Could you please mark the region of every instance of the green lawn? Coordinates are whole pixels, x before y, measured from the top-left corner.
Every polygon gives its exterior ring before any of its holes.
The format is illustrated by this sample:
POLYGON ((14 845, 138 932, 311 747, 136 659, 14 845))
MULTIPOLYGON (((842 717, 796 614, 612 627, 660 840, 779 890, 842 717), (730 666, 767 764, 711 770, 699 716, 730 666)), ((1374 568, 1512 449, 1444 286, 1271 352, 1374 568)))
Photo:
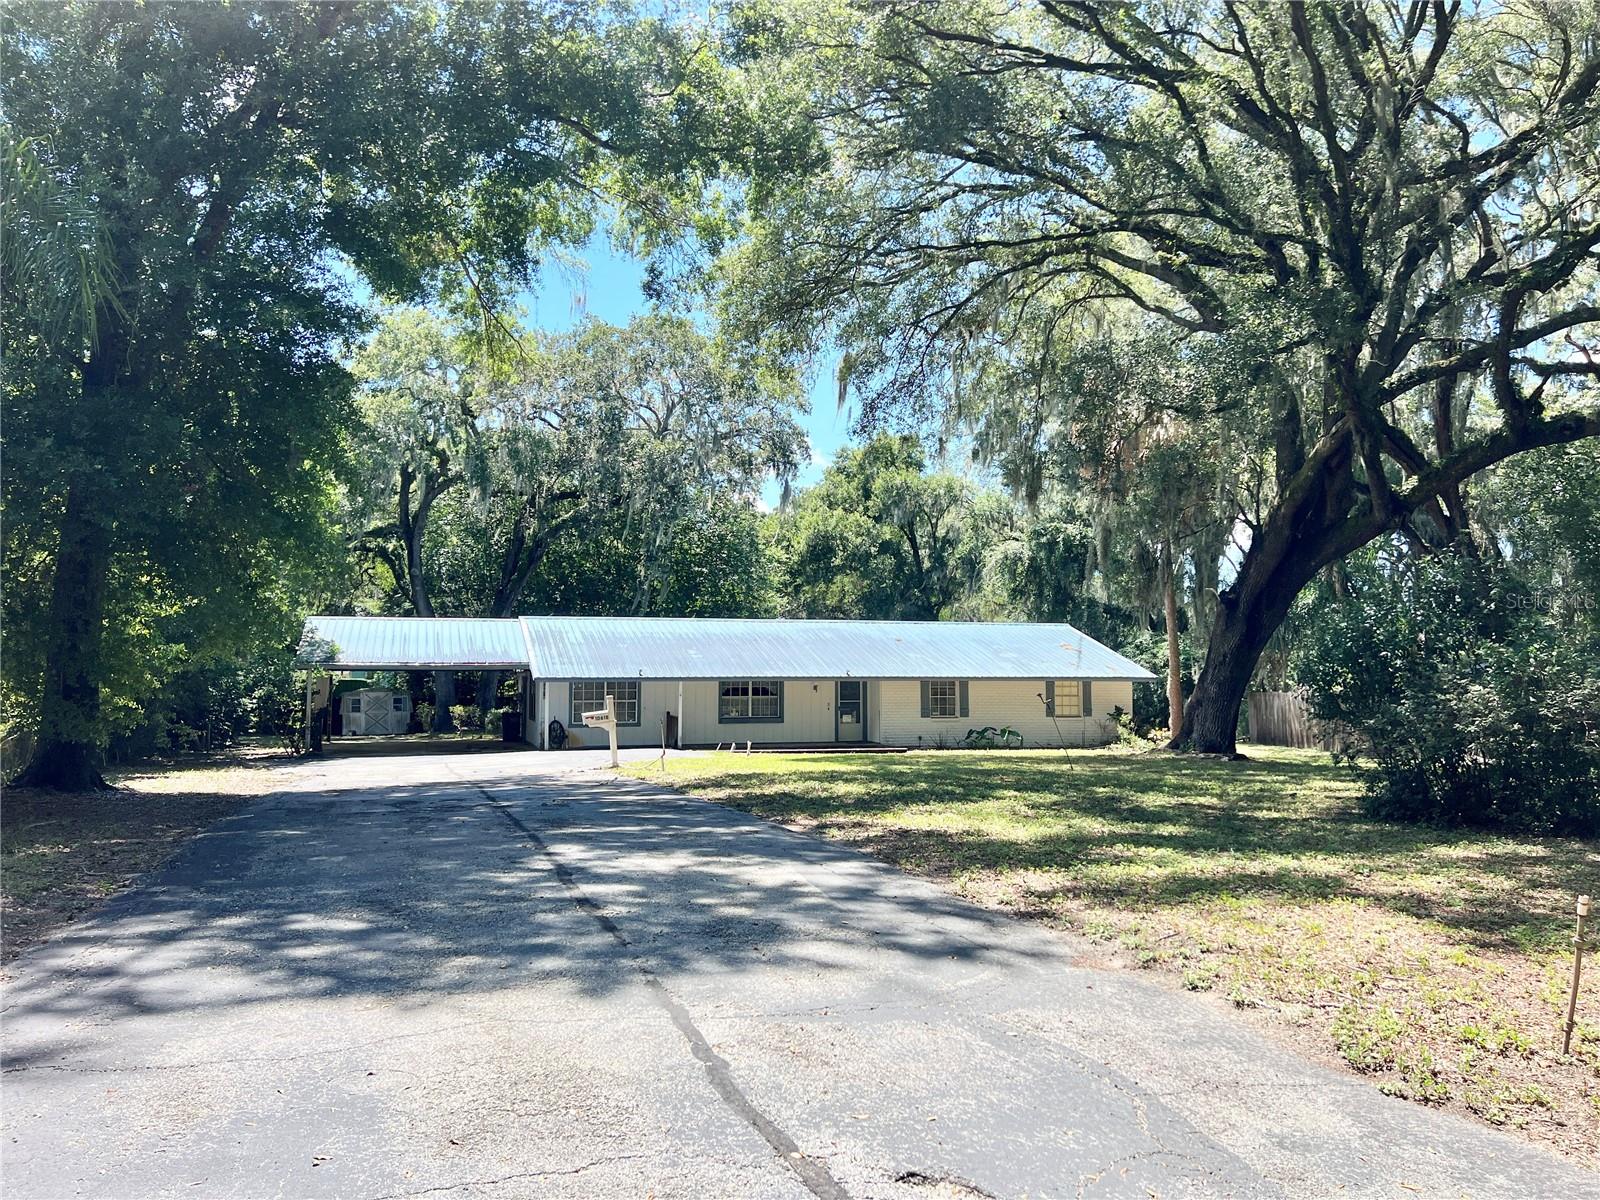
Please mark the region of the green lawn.
MULTIPOLYGON (((1395 1094, 1466 1110, 1491 1123, 1513 1125, 1589 1160, 1600 1148, 1600 964, 1586 978, 1575 1057, 1563 1061, 1553 1043, 1564 1008, 1574 893, 1600 891, 1600 844, 1572 839, 1527 839, 1392 825, 1364 818, 1356 808, 1359 786, 1322 753, 1251 747, 1252 761, 1239 763, 1115 751, 818 756, 714 754, 670 760, 666 779, 683 790, 833 839, 844 840, 984 904, 1072 929, 1096 942, 1106 966, 1169 970, 1175 982, 1258 1011, 1310 1050, 1337 1056, 1395 1094)), ((625 768, 641 778, 661 779, 657 765, 625 768)))

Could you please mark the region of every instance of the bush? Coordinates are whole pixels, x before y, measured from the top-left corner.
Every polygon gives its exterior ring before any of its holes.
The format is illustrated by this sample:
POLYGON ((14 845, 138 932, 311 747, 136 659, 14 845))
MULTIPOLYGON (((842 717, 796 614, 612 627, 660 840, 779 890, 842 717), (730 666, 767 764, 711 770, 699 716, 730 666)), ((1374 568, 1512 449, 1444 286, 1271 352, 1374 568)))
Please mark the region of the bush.
POLYGON ((1148 731, 1150 739, 1141 735, 1136 727, 1133 717, 1119 706, 1115 706, 1108 715, 1115 728, 1117 745, 1144 748, 1150 744, 1150 740, 1155 738, 1156 744, 1161 744, 1168 740, 1169 735, 1167 730, 1153 728, 1148 731))
POLYGON ((1504 571, 1470 559, 1445 556, 1417 563, 1375 563, 1354 580, 1352 597, 1327 609, 1306 638, 1298 665, 1314 718, 1342 725, 1348 739, 1343 755, 1365 775, 1368 811, 1384 818, 1535 833, 1600 834, 1600 644, 1544 618, 1518 583, 1504 571))
POLYGON ((107 757, 112 762, 128 762, 152 756, 181 756, 217 750, 249 735, 269 735, 286 743, 304 722, 305 677, 296 670, 292 647, 278 647, 260 651, 237 663, 214 665, 179 672, 143 700, 139 721, 113 733, 108 742, 107 757))
POLYGON ((1009 726, 1003 727, 987 726, 969 729, 962 741, 962 746, 975 749, 1022 748, 1025 740, 1020 732, 1009 726))
POLYGON ((464 732, 481 732, 484 728, 483 714, 476 705, 454 705, 450 710, 457 729, 464 732))

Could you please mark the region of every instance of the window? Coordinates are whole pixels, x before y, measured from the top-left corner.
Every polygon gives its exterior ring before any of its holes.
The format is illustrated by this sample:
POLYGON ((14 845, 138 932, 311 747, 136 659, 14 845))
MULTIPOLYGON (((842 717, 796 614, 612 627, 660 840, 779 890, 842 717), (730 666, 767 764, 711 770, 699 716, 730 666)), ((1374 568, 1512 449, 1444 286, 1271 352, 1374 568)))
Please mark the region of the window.
POLYGON ((362 712, 362 699, 358 696, 350 698, 349 710, 352 714, 356 714, 362 712))
POLYGON ((570 725, 577 728, 583 727, 583 713, 602 710, 607 694, 614 697, 618 726, 636 726, 640 724, 640 683, 635 681, 575 681, 571 683, 570 725))
POLYGON ((923 680, 920 684, 920 712, 922 717, 940 719, 963 718, 969 716, 969 686, 967 680, 923 680))
POLYGON ((1051 715, 1058 717, 1079 717, 1083 715, 1082 694, 1082 683, 1076 679, 1064 681, 1047 681, 1047 690, 1046 697, 1051 715))
POLYGON ((400 712, 404 711, 405 705, 405 697, 398 695, 392 696, 392 707, 395 712, 400 712))
POLYGON ((783 719, 783 684, 778 680, 721 681, 719 691, 719 722, 752 722, 781 723, 783 719))

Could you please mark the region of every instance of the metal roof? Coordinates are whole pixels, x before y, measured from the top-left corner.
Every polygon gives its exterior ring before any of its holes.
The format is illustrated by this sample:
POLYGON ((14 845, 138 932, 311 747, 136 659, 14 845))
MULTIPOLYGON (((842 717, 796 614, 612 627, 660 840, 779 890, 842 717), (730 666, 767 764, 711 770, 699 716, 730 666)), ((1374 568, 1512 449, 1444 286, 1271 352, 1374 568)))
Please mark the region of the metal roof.
POLYGON ((301 650, 302 662, 337 669, 530 669, 543 679, 896 678, 1036 679, 1063 678, 1154 680, 1152 673, 1066 624, 824 620, 539 616, 516 619, 317 616, 307 619, 301 650))
POLYGON ((820 620, 534 616, 520 619, 529 639, 535 675, 549 679, 882 678, 1048 679, 1073 677, 1153 681, 1153 674, 1066 624, 820 620))
POLYGON ((307 619, 300 649, 300 659, 307 664, 339 669, 528 669, 528 646, 516 619, 433 617, 314 616, 307 619))

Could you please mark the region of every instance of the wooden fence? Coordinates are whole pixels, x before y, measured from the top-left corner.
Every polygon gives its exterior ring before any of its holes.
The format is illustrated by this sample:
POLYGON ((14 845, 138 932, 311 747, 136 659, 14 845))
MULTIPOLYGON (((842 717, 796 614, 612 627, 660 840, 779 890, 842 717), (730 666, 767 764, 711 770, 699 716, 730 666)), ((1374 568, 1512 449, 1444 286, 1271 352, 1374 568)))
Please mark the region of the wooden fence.
POLYGON ((1248 740, 1255 743, 1309 748, 1334 749, 1338 740, 1333 730, 1310 718, 1303 695, 1297 691, 1252 692, 1248 696, 1248 740))

